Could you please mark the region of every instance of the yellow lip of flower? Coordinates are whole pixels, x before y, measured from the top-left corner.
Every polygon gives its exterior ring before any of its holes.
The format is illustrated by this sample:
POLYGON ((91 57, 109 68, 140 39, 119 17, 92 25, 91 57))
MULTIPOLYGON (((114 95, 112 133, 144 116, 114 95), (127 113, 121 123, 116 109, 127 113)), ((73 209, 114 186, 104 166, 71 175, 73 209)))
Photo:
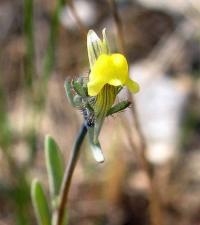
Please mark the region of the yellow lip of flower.
POLYGON ((110 54, 100 54, 96 61, 93 63, 89 77, 89 81, 87 85, 88 87, 88 94, 91 96, 95 96, 99 94, 104 85, 108 84, 114 86, 127 86, 130 91, 135 93, 139 91, 139 85, 134 81, 129 78, 128 69, 128 64, 126 58, 121 54, 117 53, 109 55, 110 54))

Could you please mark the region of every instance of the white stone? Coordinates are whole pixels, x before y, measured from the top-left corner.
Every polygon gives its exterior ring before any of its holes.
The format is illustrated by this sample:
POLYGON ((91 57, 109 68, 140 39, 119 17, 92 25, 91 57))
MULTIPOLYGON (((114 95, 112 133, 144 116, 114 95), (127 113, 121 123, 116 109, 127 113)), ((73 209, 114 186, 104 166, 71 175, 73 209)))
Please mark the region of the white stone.
POLYGON ((180 123, 184 107, 187 101, 188 89, 180 88, 176 81, 169 77, 164 74, 156 74, 152 73, 150 68, 141 64, 130 66, 130 72, 132 79, 136 80, 140 85, 141 89, 139 93, 135 95, 135 99, 138 113, 141 125, 148 144, 148 149, 147 156, 150 161, 154 163, 161 164, 172 158, 176 155, 176 151, 178 143, 180 131, 180 123))
MULTIPOLYGON (((96 16, 97 12, 96 11, 96 5, 91 2, 90 2, 83 0, 76 0, 78 1, 74 1, 74 6, 78 16, 83 24, 87 27, 91 26, 92 25, 96 22, 97 17, 96 16)), ((62 25, 68 28, 73 30, 77 29, 77 24, 73 14, 70 7, 68 6, 67 6, 62 10, 60 18, 62 25)))
POLYGON ((196 8, 196 9, 200 10, 200 0, 167 0, 169 1, 163 0, 137 0, 137 2, 138 2, 146 7, 151 8, 159 9, 168 11, 174 13, 181 13, 181 14, 192 8, 196 8))

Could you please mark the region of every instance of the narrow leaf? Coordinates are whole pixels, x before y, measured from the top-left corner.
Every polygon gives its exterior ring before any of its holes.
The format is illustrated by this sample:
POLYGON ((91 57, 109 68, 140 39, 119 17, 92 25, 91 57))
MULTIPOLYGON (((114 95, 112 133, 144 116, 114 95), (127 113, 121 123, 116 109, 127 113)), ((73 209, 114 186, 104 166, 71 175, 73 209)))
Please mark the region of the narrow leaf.
POLYGON ((53 139, 53 138, 47 135, 45 139, 45 156, 46 164, 48 175, 50 191, 53 200, 59 193, 62 180, 64 172, 64 165, 63 158, 61 154, 61 152, 58 146, 54 140, 53 139))
POLYGON ((26 83, 27 87, 31 87, 32 86, 33 78, 35 71, 35 57, 34 59, 35 54, 34 50, 35 46, 34 39, 34 25, 33 21, 34 1, 32 0, 24 0, 24 29, 26 48, 26 54, 25 61, 26 59, 25 66, 25 85, 26 83))
POLYGON ((42 186, 38 180, 36 179, 34 180, 33 181, 31 187, 31 195, 34 208, 38 222, 39 225, 51 225, 51 218, 49 209, 46 197, 43 190, 42 186))
POLYGON ((115 113, 122 111, 128 107, 130 106, 131 102, 127 101, 123 101, 113 106, 108 112, 106 116, 113 115, 115 113))

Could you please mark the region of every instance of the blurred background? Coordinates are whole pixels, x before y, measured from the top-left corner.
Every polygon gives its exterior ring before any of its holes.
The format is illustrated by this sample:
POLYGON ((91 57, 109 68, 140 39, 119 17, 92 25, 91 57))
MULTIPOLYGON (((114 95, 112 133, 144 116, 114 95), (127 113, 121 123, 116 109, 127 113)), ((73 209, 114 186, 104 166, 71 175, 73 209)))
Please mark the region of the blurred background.
MULTIPOLYGON (((94 29, 100 36, 102 28, 106 27, 113 52, 118 52, 116 28, 110 8, 109 0, 76 0, 72 1, 58 0, 0 0, 0 168, 0 225, 27 225, 36 224, 30 197, 30 184, 33 177, 38 177, 45 187, 48 196, 47 175, 44 158, 44 136, 49 133, 56 141, 61 149, 66 163, 74 140, 82 121, 82 116, 80 112, 73 109, 67 101, 63 84, 66 77, 77 78, 80 74, 86 77, 89 70, 85 35, 89 29, 94 29)), ((141 85, 141 92, 134 96, 136 104, 132 107, 137 109, 142 130, 144 134, 148 145, 146 157, 151 166, 162 211, 163 224, 170 225, 200 225, 200 58, 200 0, 194 0, 187 1, 181 0, 171 1, 155 0, 117 0, 117 5, 123 27, 126 53, 130 66, 130 76, 141 85)), ((121 113, 107 119, 101 132, 100 137, 106 160, 102 165, 95 163, 86 140, 83 146, 81 156, 73 178, 68 205, 69 224, 74 225, 149 225, 149 185, 145 174, 139 162, 137 153, 131 144, 136 138, 131 110, 127 109, 125 113, 121 113), (129 123, 125 125, 124 117, 129 123)), ((126 99, 126 93, 121 93, 120 100, 126 99)))

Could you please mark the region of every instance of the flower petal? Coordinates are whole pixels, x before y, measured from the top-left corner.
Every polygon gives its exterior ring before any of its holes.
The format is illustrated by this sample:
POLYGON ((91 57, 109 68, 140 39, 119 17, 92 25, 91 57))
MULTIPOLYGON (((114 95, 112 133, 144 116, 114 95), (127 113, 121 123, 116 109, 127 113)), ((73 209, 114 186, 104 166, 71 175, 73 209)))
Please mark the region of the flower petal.
POLYGON ((101 48, 102 44, 102 42, 95 32, 93 30, 89 30, 87 37, 87 42, 88 56, 90 65, 90 69, 91 68, 101 53, 102 52, 101 48))
POLYGON ((140 90, 140 88, 138 84, 139 83, 137 83, 129 78, 128 78, 125 84, 131 92, 136 93, 140 90))
POLYGON ((96 161, 100 163, 104 162, 104 156, 102 151, 101 148, 99 141, 97 139, 97 141, 96 145, 93 141, 94 135, 94 127, 89 127, 88 130, 88 134, 90 146, 91 149, 94 157, 96 161))
POLYGON ((122 81, 119 79, 113 79, 109 80, 108 84, 115 86, 119 86, 123 85, 122 81))
POLYGON ((90 66, 91 69, 92 67, 98 58, 101 54, 109 54, 110 52, 108 44, 108 41, 106 36, 105 27, 102 32, 103 40, 103 41, 101 40, 93 30, 89 30, 87 37, 87 43, 88 55, 90 66))
POLYGON ((102 53, 109 54, 110 54, 110 51, 107 38, 106 33, 106 29, 104 28, 102 32, 103 40, 102 45, 102 49, 103 49, 102 53))
POLYGON ((105 84, 106 83, 100 80, 91 80, 93 81, 89 81, 87 85, 88 89, 88 95, 91 96, 96 96, 101 90, 105 84))
POLYGON ((96 161, 100 163, 103 163, 105 159, 104 160, 104 156, 102 152, 101 147, 99 143, 99 142, 96 144, 92 144, 94 143, 90 144, 90 145, 93 155, 96 161))

